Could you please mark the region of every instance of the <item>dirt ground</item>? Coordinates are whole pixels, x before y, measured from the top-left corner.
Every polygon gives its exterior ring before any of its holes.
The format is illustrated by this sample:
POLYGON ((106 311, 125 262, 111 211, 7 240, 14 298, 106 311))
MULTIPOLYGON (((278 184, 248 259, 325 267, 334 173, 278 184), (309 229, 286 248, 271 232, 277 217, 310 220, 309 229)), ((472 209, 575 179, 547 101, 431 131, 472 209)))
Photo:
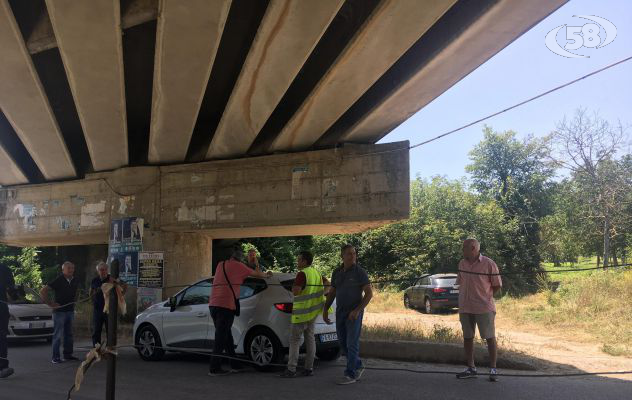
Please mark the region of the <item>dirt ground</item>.
MULTIPOLYGON (((574 372, 578 370, 589 372, 620 371, 632 371, 632 358, 617 357, 606 354, 601 351, 598 344, 592 344, 579 337, 575 340, 571 340, 564 333, 549 331, 543 332, 541 328, 526 326, 518 326, 506 318, 499 316, 496 321, 496 328, 499 339, 506 347, 519 351, 539 360, 537 364, 539 370, 553 373, 574 372)), ((413 322, 421 324, 425 329, 430 329, 436 324, 450 327, 456 330, 461 330, 457 312, 452 311, 429 315, 411 310, 404 310, 400 312, 378 313, 365 312, 364 324, 407 324, 413 322)), ((618 379, 632 380, 632 375, 616 375, 618 379)))

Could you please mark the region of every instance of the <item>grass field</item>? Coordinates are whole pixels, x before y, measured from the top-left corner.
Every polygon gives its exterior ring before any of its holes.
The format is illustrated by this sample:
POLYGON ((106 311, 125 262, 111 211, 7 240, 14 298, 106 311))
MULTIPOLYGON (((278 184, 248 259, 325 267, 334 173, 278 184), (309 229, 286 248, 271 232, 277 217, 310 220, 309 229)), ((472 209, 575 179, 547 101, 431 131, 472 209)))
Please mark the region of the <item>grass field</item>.
MULTIPOLYGON (((559 287, 554 292, 548 284, 543 284, 541 291, 535 294, 517 298, 506 296, 497 301, 499 318, 506 318, 518 324, 526 324, 537 328, 541 327, 572 340, 580 340, 599 344, 603 352, 611 355, 632 357, 632 268, 601 271, 570 272, 557 274, 549 274, 549 282, 559 282, 559 287)), ((377 338, 398 338, 405 340, 460 342, 460 333, 447 327, 439 326, 426 330, 412 324, 400 323, 396 326, 368 326, 365 334, 377 338)), ((375 291, 374 297, 367 309, 369 313, 416 313, 403 307, 403 291, 375 291)), ((580 269, 596 267, 596 258, 585 258, 574 264, 564 264, 557 267, 549 263, 544 266, 547 270, 580 269)))

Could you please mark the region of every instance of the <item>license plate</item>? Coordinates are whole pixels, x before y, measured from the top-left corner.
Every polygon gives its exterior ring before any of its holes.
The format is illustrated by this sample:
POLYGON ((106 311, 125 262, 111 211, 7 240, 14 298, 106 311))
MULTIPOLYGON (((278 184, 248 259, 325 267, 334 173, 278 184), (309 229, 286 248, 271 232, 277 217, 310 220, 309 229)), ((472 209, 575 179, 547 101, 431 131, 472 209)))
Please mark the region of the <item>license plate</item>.
POLYGON ((32 322, 30 323, 29 324, 29 328, 32 329, 36 329, 45 328, 45 322, 32 322))
POLYGON ((320 337, 320 341, 323 342, 328 342, 335 341, 339 338, 337 338, 337 333, 328 333, 324 334, 321 334, 320 337))
POLYGON ((459 290, 457 289, 455 290, 451 290, 450 293, 454 294, 458 294, 459 292, 459 290))

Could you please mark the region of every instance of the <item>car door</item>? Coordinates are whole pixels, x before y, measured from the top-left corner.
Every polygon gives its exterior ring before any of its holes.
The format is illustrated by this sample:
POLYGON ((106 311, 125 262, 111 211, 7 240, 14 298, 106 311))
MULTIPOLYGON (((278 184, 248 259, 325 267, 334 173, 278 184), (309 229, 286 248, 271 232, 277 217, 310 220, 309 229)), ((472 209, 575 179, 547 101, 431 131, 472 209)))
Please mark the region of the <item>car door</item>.
POLYGON ((430 293, 429 292, 431 289, 431 280, 430 276, 425 276, 427 277, 422 278, 420 282, 418 303, 420 307, 424 307, 425 305, 425 299, 426 297, 430 297, 430 293))
POLYGON ((189 287, 185 291, 180 293, 176 298, 177 306, 173 311, 165 313, 163 319, 163 333, 165 341, 168 346, 177 347, 200 348, 208 347, 207 339, 210 322, 210 315, 208 305, 211 288, 210 280, 205 280, 189 287))
POLYGON ((414 307, 418 307, 420 303, 419 297, 420 295, 420 287, 421 279, 419 279, 414 282, 414 284, 411 289, 411 294, 410 298, 411 304, 414 307))
MULTIPOLYGON (((233 336, 235 346, 239 347, 239 345, 248 329, 255 313, 258 301, 257 294, 264 290, 267 286, 266 282, 262 279, 254 278, 247 278, 240 287, 240 316, 236 317, 233 323, 231 331, 233 336)), ((210 346, 214 344, 215 328, 211 318, 207 335, 207 340, 210 346)))

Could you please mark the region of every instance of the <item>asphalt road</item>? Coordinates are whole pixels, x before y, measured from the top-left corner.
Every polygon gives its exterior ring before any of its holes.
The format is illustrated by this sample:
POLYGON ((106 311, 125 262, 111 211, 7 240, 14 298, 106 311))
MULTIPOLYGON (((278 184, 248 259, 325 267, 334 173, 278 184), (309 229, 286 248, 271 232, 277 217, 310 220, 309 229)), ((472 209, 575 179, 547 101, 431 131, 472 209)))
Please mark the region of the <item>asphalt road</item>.
MULTIPOLYGON (((342 374, 342 362, 320 363, 317 367, 315 376, 308 378, 282 379, 275 373, 263 373, 250 369, 238 374, 213 378, 206 375, 208 366, 206 357, 177 354, 169 355, 164 362, 143 362, 132 349, 120 349, 117 368, 117 399, 152 400, 175 399, 277 399, 281 398, 322 399, 342 398, 349 399, 452 399, 461 398, 470 400, 509 399, 554 399, 559 400, 632 399, 632 382, 606 377, 544 378, 521 378, 503 377, 495 384, 481 377, 464 381, 455 379, 454 375, 430 374, 417 374, 393 371, 365 371, 361 382, 347 386, 339 386, 334 383, 342 374)), ((13 376, 0 381, 0 400, 33 400, 64 399, 73 382, 79 362, 72 362, 55 365, 50 364, 50 345, 41 342, 12 344, 9 349, 9 357, 16 372, 13 376)), ((90 370, 79 392, 73 394, 72 399, 103 399, 105 395, 105 362, 101 361, 90 370)), ((460 367, 415 363, 403 363, 375 360, 365 360, 366 366, 396 368, 409 368, 428 371, 461 371, 460 367)))

